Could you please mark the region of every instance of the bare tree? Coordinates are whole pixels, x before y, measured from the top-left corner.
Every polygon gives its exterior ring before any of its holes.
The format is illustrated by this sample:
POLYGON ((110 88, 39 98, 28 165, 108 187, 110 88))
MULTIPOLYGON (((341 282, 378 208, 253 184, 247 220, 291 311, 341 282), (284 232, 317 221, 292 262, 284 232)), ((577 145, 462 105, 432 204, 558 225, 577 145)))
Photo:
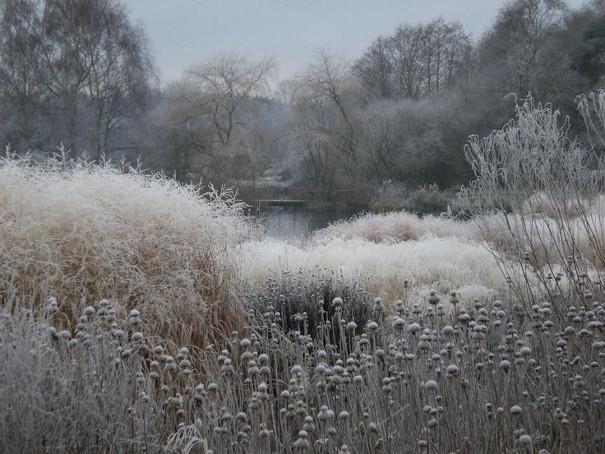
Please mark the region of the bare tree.
POLYGON ((187 71, 187 77, 192 85, 196 87, 200 95, 196 101, 199 105, 200 110, 208 113, 214 127, 216 136, 221 146, 225 147, 230 144, 234 129, 238 121, 237 117, 238 111, 247 100, 254 96, 265 94, 268 88, 267 77, 274 68, 274 62, 270 59, 261 60, 256 62, 250 62, 245 58, 234 53, 229 53, 221 56, 187 71))
POLYGON ((470 40, 459 23, 455 22, 447 23, 442 19, 438 19, 431 22, 424 27, 423 52, 421 58, 426 68, 424 73, 425 81, 422 85, 424 95, 434 95, 451 90, 457 78, 465 70, 464 66, 468 63, 470 48, 470 40))
POLYGON ((515 0, 501 10, 494 26, 480 43, 479 54, 482 71, 491 87, 491 91, 503 95, 514 92, 524 97, 529 91, 539 99, 555 85, 559 83, 559 78, 568 66, 563 52, 552 46, 554 33, 558 30, 567 7, 562 0, 515 0))
POLYGON ((354 73, 360 78, 364 87, 373 95, 377 97, 387 98, 392 96, 393 92, 393 70, 392 47, 389 39, 382 37, 378 37, 370 46, 356 63, 353 68, 354 73))
POLYGON ((364 101, 356 82, 347 63, 322 51, 317 54, 316 60, 298 78, 299 85, 297 90, 295 105, 299 112, 315 113, 316 122, 312 127, 315 133, 320 133, 329 138, 330 146, 338 153, 341 163, 352 177, 356 174, 359 155, 358 142, 357 114, 358 108, 364 101), (330 115, 331 121, 327 123, 323 120, 326 115, 330 115))
POLYGON ((35 141, 34 123, 40 107, 39 103, 43 88, 41 82, 43 75, 42 52, 40 43, 30 31, 41 27, 38 2, 28 1, 7 1, 0 5, 0 97, 3 107, 0 111, 0 125, 2 129, 2 136, 9 142, 15 145, 23 143, 31 144, 35 141))
POLYGON ((48 121, 52 123, 55 134, 62 134, 57 138, 66 142, 67 148, 73 152, 78 148, 92 147, 91 157, 96 158, 108 151, 110 134, 130 113, 142 107, 152 70, 151 59, 147 51, 144 34, 139 28, 132 26, 124 8, 118 0, 5 0, 1 28, 7 32, 2 37, 0 67, 4 79, 11 79, 12 83, 2 86, 15 88, 21 99, 34 98, 38 110, 43 106, 48 112, 48 121), (88 130, 86 120, 90 115, 93 126, 88 130), (60 115, 55 115, 58 108, 60 115))
POLYGON ((418 98, 423 80, 423 72, 425 69, 421 60, 424 31, 421 26, 399 26, 391 39, 395 72, 395 85, 398 95, 403 98, 418 98))
POLYGON ((187 172, 192 171, 207 179, 214 181, 224 181, 228 176, 226 170, 229 160, 251 144, 253 124, 250 112, 256 108, 255 99, 268 93, 267 79, 274 67, 272 59, 249 61, 245 58, 234 53, 229 53, 217 57, 205 63, 193 67, 187 71, 183 79, 169 88, 164 107, 164 127, 171 131, 171 137, 175 139, 169 148, 180 156, 179 174, 185 179, 187 172))
MULTIPOLYGON (((93 110, 94 120, 91 136, 93 159, 98 159, 101 155, 113 152, 110 142, 110 137, 113 131, 123 126, 128 117, 145 109, 149 88, 149 78, 152 71, 151 57, 148 52, 143 31, 139 28, 131 25, 124 9, 120 4, 97 2, 102 5, 102 26, 97 25, 97 29, 90 33, 95 37, 86 49, 91 55, 91 63, 89 76, 86 81, 85 90, 93 110)), ((121 144, 122 149, 127 144, 121 144)))
POLYGON ((354 66, 354 71, 370 94, 380 97, 417 98, 443 93, 452 89, 456 80, 464 71, 469 58, 471 46, 469 38, 459 23, 437 19, 425 25, 400 25, 390 37, 378 37, 354 66))

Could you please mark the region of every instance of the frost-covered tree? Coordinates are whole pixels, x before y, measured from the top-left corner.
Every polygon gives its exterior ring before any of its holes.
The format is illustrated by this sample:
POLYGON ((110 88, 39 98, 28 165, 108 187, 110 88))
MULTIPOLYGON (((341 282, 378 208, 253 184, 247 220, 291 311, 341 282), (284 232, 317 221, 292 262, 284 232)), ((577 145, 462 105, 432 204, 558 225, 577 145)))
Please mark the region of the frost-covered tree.
POLYGON ((469 37, 459 23, 436 19, 425 25, 400 25, 391 36, 377 38, 355 64, 353 69, 370 95, 381 97, 412 98, 416 99, 426 96, 432 96, 449 91, 454 87, 456 81, 468 70, 467 66, 471 46, 469 37))
POLYGON ((306 171, 309 175, 314 186, 321 193, 321 197, 325 197, 327 192, 339 186, 346 188, 356 187, 362 170, 360 114, 365 102, 363 94, 356 79, 352 74, 348 63, 324 51, 319 51, 312 63, 296 78, 296 87, 293 99, 293 136, 306 171))
POLYGON ((561 26, 567 8, 565 2, 558 0, 517 0, 505 6, 499 13, 495 24, 481 42, 479 49, 479 58, 483 76, 487 79, 492 92, 503 94, 514 93, 524 97, 529 91, 536 97, 540 98, 559 82, 559 78, 568 65, 554 39, 561 26))
POLYGON ((96 159, 124 146, 112 141, 123 121, 143 108, 152 72, 152 65, 143 31, 131 23, 124 7, 118 0, 6 0, 2 5, 2 19, 0 23, 0 95, 4 102, 3 110, 12 111, 16 105, 23 117, 22 128, 16 134, 9 131, 3 139, 17 138, 17 144, 25 148, 36 147, 52 147, 63 141, 72 153, 86 151, 90 158, 96 159), (35 117, 36 129, 43 131, 37 141, 32 140, 30 131, 35 117))
POLYGON ((268 94, 268 84, 267 79, 274 67, 274 62, 270 59, 251 61, 242 56, 232 52, 218 56, 208 61, 190 68, 181 79, 169 86, 162 108, 162 128, 167 133, 169 158, 178 177, 185 180, 201 176, 210 180, 224 182, 237 173, 232 164, 234 157, 246 155, 252 162, 259 138, 252 139, 258 132, 257 123, 254 114, 262 103, 261 98, 268 94))

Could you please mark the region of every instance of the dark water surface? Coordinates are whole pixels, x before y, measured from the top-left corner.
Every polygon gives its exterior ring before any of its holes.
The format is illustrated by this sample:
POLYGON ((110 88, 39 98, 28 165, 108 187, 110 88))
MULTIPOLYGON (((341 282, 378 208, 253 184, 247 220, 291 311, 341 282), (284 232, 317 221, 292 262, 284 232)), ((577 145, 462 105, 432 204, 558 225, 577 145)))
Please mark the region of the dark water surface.
POLYGON ((359 209, 345 208, 317 209, 305 207, 292 207, 270 206, 262 209, 259 215, 262 223, 269 235, 279 239, 285 240, 302 241, 311 236, 314 231, 325 227, 332 223, 343 219, 347 219, 361 212, 359 209))

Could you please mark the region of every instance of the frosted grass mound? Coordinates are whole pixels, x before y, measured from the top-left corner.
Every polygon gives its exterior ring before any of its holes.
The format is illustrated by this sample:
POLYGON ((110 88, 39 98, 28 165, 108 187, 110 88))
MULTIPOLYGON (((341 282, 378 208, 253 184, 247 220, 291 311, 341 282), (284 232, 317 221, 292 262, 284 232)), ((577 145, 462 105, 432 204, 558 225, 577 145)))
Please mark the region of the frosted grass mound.
POLYGON ((456 290, 465 301, 472 302, 474 298, 486 299, 507 291, 506 282, 491 251, 483 244, 456 238, 431 238, 415 241, 377 243, 359 239, 348 240, 336 238, 321 243, 299 246, 275 240, 265 240, 242 243, 238 248, 245 279, 252 283, 261 283, 269 276, 275 276, 285 269, 294 272, 300 271, 309 276, 322 270, 332 270, 350 281, 363 281, 373 295, 382 295, 388 302, 401 298, 414 302, 424 301, 432 289, 445 295, 456 290))
POLYGON ((56 297, 66 325, 72 324, 86 302, 107 298, 117 301, 124 309, 145 308, 146 321, 157 334, 185 343, 203 344, 215 337, 215 331, 236 326, 240 312, 229 303, 235 266, 227 254, 227 247, 241 240, 249 230, 231 196, 212 193, 202 195, 197 187, 183 185, 158 175, 147 175, 131 170, 124 172, 108 165, 93 165, 55 161, 36 164, 24 159, 7 158, 0 161, 0 293, 4 301, 16 305, 25 301, 34 308, 43 306, 49 296, 56 297))
POLYGON ((453 237, 474 240, 480 240, 480 232, 474 222, 466 222, 444 217, 440 217, 428 215, 421 218, 414 214, 404 211, 379 214, 366 214, 349 220, 337 222, 317 232, 311 239, 315 242, 324 242, 335 238, 346 239, 360 239, 377 243, 392 241, 402 241, 417 240, 430 237, 447 238, 453 237))

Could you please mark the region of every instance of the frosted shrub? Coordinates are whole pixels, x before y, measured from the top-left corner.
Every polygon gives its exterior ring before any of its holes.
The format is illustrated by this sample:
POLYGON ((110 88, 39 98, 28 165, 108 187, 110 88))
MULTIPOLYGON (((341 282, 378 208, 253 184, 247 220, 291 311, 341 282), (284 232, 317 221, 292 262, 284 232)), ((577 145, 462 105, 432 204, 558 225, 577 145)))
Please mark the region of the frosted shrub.
POLYGON ((83 312, 76 329, 59 331, 51 318, 37 320, 32 313, 16 309, 14 316, 3 311, 0 322, 0 399, 2 403, 0 429, 0 452, 140 452, 145 448, 149 452, 158 451, 161 442, 171 431, 174 423, 165 412, 163 404, 150 376, 148 359, 151 351, 151 343, 124 316, 120 316, 118 307, 102 301, 95 308, 95 315, 90 310, 83 312))
POLYGON ((454 194, 445 191, 441 191, 436 184, 429 184, 427 185, 423 185, 414 190, 409 193, 403 202, 402 206, 408 210, 420 214, 436 214, 448 212, 447 211, 454 194))
POLYGON ((248 228, 240 214, 240 206, 234 203, 230 195, 213 192, 202 195, 196 187, 183 185, 158 175, 146 175, 130 169, 121 171, 111 166, 57 161, 36 164, 23 159, 4 158, 0 163, 0 294, 3 299, 23 300, 38 306, 52 295, 59 301, 58 310, 72 322, 79 311, 80 300, 93 301, 105 297, 118 300, 125 308, 143 307, 145 316, 156 332, 182 342, 203 344, 216 337, 216 329, 237 326, 238 310, 230 303, 234 269, 233 262, 227 254, 227 246, 234 244, 248 234, 248 228))
MULTIPOLYGON (((506 251, 510 263, 500 261, 502 269, 518 295, 525 291, 532 294, 528 281, 534 279, 539 282, 542 290, 549 289, 549 278, 555 274, 554 267, 560 267, 572 283, 584 282, 580 285, 573 285, 575 292, 568 298, 558 298, 557 303, 567 307, 582 299, 586 284, 596 292, 604 287, 600 275, 591 272, 605 263, 605 227, 602 203, 605 169, 603 160, 596 152, 568 136, 568 120, 560 121, 558 112, 548 106, 536 105, 529 97, 517 110, 516 118, 501 129, 483 138, 473 137, 465 151, 475 174, 475 180, 461 192, 461 198, 474 214, 491 218, 490 226, 499 225, 506 233, 506 251), (522 266, 512 271, 507 264, 516 262, 522 266), (589 282, 581 277, 590 275, 596 279, 589 282)), ((590 129, 597 131, 602 115, 601 93, 581 100, 580 111, 590 129), (589 106, 588 99, 595 102, 589 106)), ((488 241, 494 229, 481 230, 488 241)), ((539 295, 532 295, 530 303, 541 301, 539 295)))

